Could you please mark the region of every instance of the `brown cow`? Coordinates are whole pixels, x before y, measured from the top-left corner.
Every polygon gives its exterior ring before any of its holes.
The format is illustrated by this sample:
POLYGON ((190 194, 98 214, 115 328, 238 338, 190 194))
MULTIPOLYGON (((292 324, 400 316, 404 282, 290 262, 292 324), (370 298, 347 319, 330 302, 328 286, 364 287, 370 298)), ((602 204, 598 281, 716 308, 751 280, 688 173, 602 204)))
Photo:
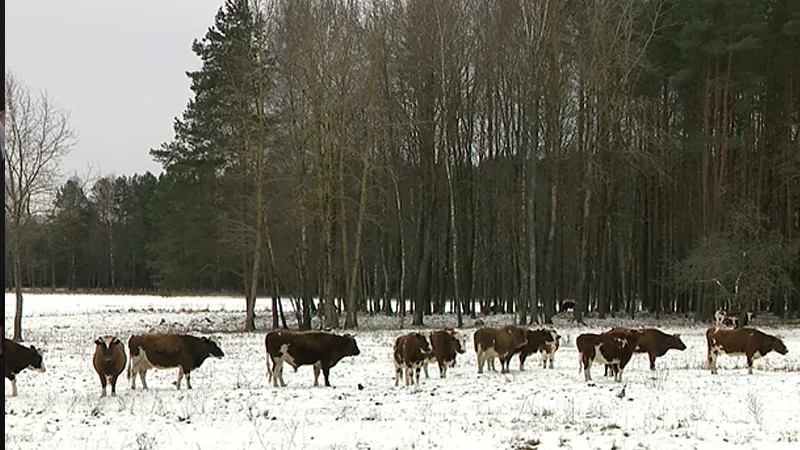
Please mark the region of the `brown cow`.
POLYGON ((547 368, 547 361, 550 360, 551 368, 553 368, 552 355, 558 347, 557 339, 561 337, 554 330, 546 329, 538 329, 534 330, 526 329, 526 344, 521 347, 517 350, 519 354, 520 371, 524 371, 524 363, 529 356, 537 352, 541 353, 544 368, 547 368))
POLYGON ((606 333, 600 334, 588 333, 579 335, 576 339, 576 346, 579 352, 579 369, 583 369, 586 382, 591 380, 591 367, 593 362, 614 366, 615 381, 621 382, 623 370, 632 357, 635 348, 642 333, 636 329, 625 333, 606 333))
POLYGON ((753 373, 753 361, 764 356, 773 351, 783 355, 787 354, 788 350, 780 338, 762 332, 753 328, 726 329, 718 327, 710 327, 706 332, 708 355, 708 365, 712 374, 717 374, 717 358, 724 353, 730 356, 746 356, 747 360, 748 375, 753 373))
POLYGON ((282 388, 286 386, 282 376, 284 361, 293 367, 296 373, 298 367, 305 365, 313 365, 314 375, 314 387, 319 386, 318 379, 321 370, 324 376, 325 386, 330 387, 329 376, 330 369, 336 365, 342 358, 349 356, 356 356, 360 354, 355 338, 349 334, 339 335, 332 333, 320 331, 305 331, 301 332, 280 330, 268 333, 265 338, 265 344, 267 352, 267 376, 272 380, 273 386, 277 387, 279 382, 282 388))
POLYGON ((415 383, 419 385, 420 372, 423 365, 426 365, 427 359, 434 357, 427 339, 422 333, 417 332, 413 332, 398 337, 395 342, 394 349, 393 358, 395 369, 395 386, 397 386, 401 377, 405 375, 405 385, 408 386, 415 383))
MULTIPOLYGON (((681 339, 679 334, 668 334, 654 328, 645 328, 640 330, 642 334, 633 353, 648 353, 650 365, 650 370, 655 370, 655 362, 657 358, 665 355, 668 350, 673 349, 682 351, 687 348, 681 339)), ((612 333, 627 332, 634 329, 622 327, 611 328, 607 333, 612 333)), ((612 370, 612 366, 606 365, 606 377, 612 370)))
POLYGON ((127 376, 131 383, 131 389, 136 390, 136 375, 138 374, 141 380, 143 389, 148 389, 146 382, 146 372, 152 368, 161 369, 166 369, 178 367, 178 379, 173 384, 180 390, 181 381, 185 375, 187 389, 192 389, 190 378, 191 371, 199 368, 206 359, 210 356, 221 358, 225 355, 217 344, 207 337, 197 337, 185 334, 163 333, 132 335, 128 342, 130 356, 129 358, 127 376))
POLYGON ((496 328, 494 327, 483 327, 477 330, 473 337, 475 350, 477 354, 478 370, 479 374, 483 373, 483 369, 484 363, 488 361, 489 370, 495 370, 494 363, 494 358, 499 358, 501 363, 501 373, 506 373, 510 372, 509 367, 510 359, 518 349, 526 344, 526 329, 522 327, 513 325, 496 328))
POLYGON ((16 376, 26 368, 32 370, 39 372, 45 372, 45 365, 42 357, 42 353, 33 346, 27 347, 4 337, 3 340, 3 353, 5 377, 12 382, 12 396, 18 396, 16 380, 16 376))
POLYGON ((116 393, 115 387, 119 376, 125 369, 127 360, 124 347, 121 341, 115 336, 101 336, 94 341, 95 345, 95 352, 93 358, 93 365, 100 379, 102 388, 102 397, 106 397, 107 384, 111 383, 111 395, 115 397, 116 393))
POLYGON ((432 353, 430 357, 426 359, 423 368, 426 378, 428 378, 428 371, 427 367, 428 363, 437 362, 440 372, 440 378, 446 378, 447 368, 455 366, 456 358, 457 354, 464 354, 466 349, 464 336, 450 327, 430 333, 430 341, 432 349, 432 353))

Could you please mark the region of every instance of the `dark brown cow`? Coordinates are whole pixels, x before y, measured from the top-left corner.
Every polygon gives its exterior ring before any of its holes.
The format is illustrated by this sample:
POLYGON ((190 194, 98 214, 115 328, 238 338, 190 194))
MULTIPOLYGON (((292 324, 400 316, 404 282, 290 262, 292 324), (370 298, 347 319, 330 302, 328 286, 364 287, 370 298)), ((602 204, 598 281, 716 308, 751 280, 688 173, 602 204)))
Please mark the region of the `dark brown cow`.
POLYGON ((550 360, 551 368, 553 368, 553 364, 552 355, 558 347, 557 340, 561 338, 554 330, 546 329, 538 329, 534 330, 526 329, 526 344, 521 347, 517 350, 519 354, 520 371, 524 371, 524 363, 529 356, 537 352, 541 353, 544 368, 547 368, 548 359, 550 360))
POLYGON ((269 332, 264 339, 267 352, 267 374, 276 388, 279 382, 282 388, 286 386, 282 376, 284 361, 293 367, 296 373, 298 367, 305 365, 313 365, 315 387, 319 385, 318 380, 321 370, 324 376, 325 386, 330 387, 329 376, 330 369, 336 365, 342 358, 349 356, 356 356, 360 354, 355 338, 348 334, 341 335, 320 331, 309 331, 299 332, 282 330, 269 332))
POLYGON ((724 353, 730 356, 746 356, 748 373, 753 374, 753 361, 764 356, 773 351, 783 355, 787 354, 788 350, 780 338, 762 332, 753 328, 726 329, 718 327, 710 327, 706 332, 708 355, 708 365, 712 374, 717 374, 717 358, 724 353))
POLYGON ((641 336, 641 332, 637 330, 631 330, 625 333, 606 333, 600 334, 588 333, 579 335, 576 339, 576 346, 579 352, 579 369, 583 369, 585 381, 591 381, 591 367, 594 362, 614 366, 615 381, 622 382, 622 372, 630 360, 641 336))
POLYGON ((119 376, 125 369, 127 360, 124 347, 121 341, 115 336, 101 336, 94 341, 95 345, 95 352, 93 358, 93 365, 100 379, 102 388, 102 397, 106 397, 107 384, 111 383, 111 395, 115 397, 116 393, 115 387, 119 376))
POLYGON ((395 342, 394 349, 393 358, 395 370, 395 386, 397 386, 401 377, 405 376, 405 386, 415 384, 419 385, 420 374, 422 366, 426 364, 428 358, 434 357, 428 341, 424 335, 418 332, 413 332, 398 337, 395 342))
MULTIPOLYGON (((650 365, 650 370, 655 370, 655 362, 657 358, 665 355, 669 349, 674 349, 682 351, 686 349, 686 346, 681 339, 679 334, 668 334, 654 328, 645 328, 640 330, 642 334, 634 351, 636 353, 648 353, 650 365)), ((608 333, 623 332, 627 332, 634 329, 622 327, 611 328, 608 333)), ((606 365, 606 377, 611 371, 611 366, 606 365)))
POLYGON ((45 372, 45 366, 41 352, 32 345, 28 347, 17 343, 4 337, 3 340, 3 353, 5 377, 12 382, 12 396, 18 396, 16 380, 16 376, 26 368, 32 370, 39 372, 45 372))
POLYGON ((423 366, 426 378, 428 378, 428 371, 427 367, 428 363, 437 362, 440 372, 440 378, 446 378, 447 368, 455 366, 456 358, 457 354, 464 354, 466 350, 465 342, 465 338, 462 334, 455 330, 450 328, 446 328, 434 332, 430 334, 430 341, 432 349, 432 355, 425 362, 423 366))
POLYGON ((131 389, 136 390, 136 375, 138 374, 141 380, 143 389, 148 389, 146 378, 147 371, 153 368, 162 369, 178 368, 178 378, 174 385, 180 390, 181 381, 185 375, 187 389, 192 389, 190 378, 190 373, 201 366, 204 361, 210 356, 221 358, 225 355, 217 344, 212 340, 206 337, 200 337, 184 334, 162 333, 150 333, 152 334, 132 335, 128 342, 130 356, 128 366, 127 376, 131 383, 131 389))
POLYGON ((501 363, 501 373, 508 373, 510 360, 517 350, 526 344, 526 329, 522 327, 513 325, 496 328, 494 327, 484 327, 477 330, 473 337, 475 350, 477 354, 478 370, 479 374, 483 373, 483 365, 488 361, 489 370, 496 370, 494 366, 494 358, 499 358, 501 363))

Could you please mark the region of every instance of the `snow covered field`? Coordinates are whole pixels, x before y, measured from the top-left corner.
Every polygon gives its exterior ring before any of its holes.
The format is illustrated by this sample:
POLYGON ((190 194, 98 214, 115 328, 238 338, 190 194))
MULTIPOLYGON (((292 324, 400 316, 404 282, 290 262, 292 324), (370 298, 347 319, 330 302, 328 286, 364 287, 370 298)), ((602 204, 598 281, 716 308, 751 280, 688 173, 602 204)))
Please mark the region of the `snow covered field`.
MULTIPOLYGON (((391 353, 394 338, 408 330, 390 330, 397 318, 359 318, 364 329, 356 334, 361 355, 343 360, 330 371, 333 388, 312 388, 312 367, 283 371, 288 388, 271 388, 266 380, 265 331, 247 334, 229 331, 242 327, 244 300, 216 297, 188 298, 30 294, 25 297, 25 344, 43 348, 47 373, 24 372, 18 376, 19 397, 5 397, 5 447, 11 449, 490 449, 800 449, 800 328, 755 323, 763 331, 783 336, 790 353, 784 357, 773 353, 756 362, 755 375, 747 376, 743 358, 720 357, 720 374, 714 377, 705 369, 705 327, 675 320, 662 321, 657 327, 667 332, 680 332, 688 348, 684 353, 673 350, 657 361, 658 371, 649 371, 646 355, 637 355, 625 371, 626 397, 617 398, 622 386, 602 377, 602 367, 593 366, 594 387, 586 384, 579 370, 574 338, 582 332, 601 331, 613 325, 654 325, 654 321, 590 320, 589 327, 577 327, 557 318, 555 326, 564 338, 555 359, 555 370, 542 369, 532 356, 521 373, 515 357, 510 374, 488 373, 478 376, 472 342, 473 322, 464 330, 469 348, 445 379, 438 379, 438 367, 429 366, 431 377, 418 388, 395 387, 391 353), (170 330, 213 336, 227 355, 222 359, 208 359, 192 376, 193 391, 174 389, 177 370, 149 372, 149 391, 131 391, 123 376, 118 384, 118 397, 100 398, 100 383, 92 367, 93 339, 104 334, 116 334, 126 343, 132 333, 170 330)), ((13 294, 5 294, 7 337, 13 324, 13 294)), ((454 325, 455 317, 427 317, 428 325, 454 325)), ((261 301, 259 324, 263 331, 268 326, 267 301, 261 301)), ((482 319, 489 324, 507 323, 508 317, 494 316, 482 319)), ((6 381, 6 395, 10 395, 10 382, 6 381)))

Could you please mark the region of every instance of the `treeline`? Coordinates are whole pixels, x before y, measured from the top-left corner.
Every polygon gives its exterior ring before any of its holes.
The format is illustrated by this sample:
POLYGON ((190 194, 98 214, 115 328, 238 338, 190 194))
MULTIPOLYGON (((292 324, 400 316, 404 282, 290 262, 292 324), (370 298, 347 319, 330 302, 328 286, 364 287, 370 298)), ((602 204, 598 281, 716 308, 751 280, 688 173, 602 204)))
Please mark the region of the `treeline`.
MULTIPOLYGON (((175 119, 175 139, 151 151, 165 173, 103 178, 89 188, 74 178, 61 187, 50 214, 35 217, 25 228, 23 285, 83 288, 239 291, 251 307, 244 327, 252 330, 255 299, 286 295, 297 299, 309 327, 314 298, 319 297, 328 327, 340 324, 334 302, 342 302, 347 327, 357 327, 357 311, 394 312, 388 298, 411 299, 414 324, 422 324, 425 313, 453 311, 460 317, 493 309, 517 313, 521 320, 550 320, 564 299, 576 300, 575 319, 587 313, 683 312, 707 319, 717 307, 768 309, 779 315, 800 312, 800 204, 800 10, 793 1, 647 0, 535 1, 513 0, 371 0, 363 3, 325 0, 227 0, 205 37, 192 45, 204 67, 189 74, 193 95, 182 117, 175 119)), ((12 284, 7 255, 6 286, 12 284)))

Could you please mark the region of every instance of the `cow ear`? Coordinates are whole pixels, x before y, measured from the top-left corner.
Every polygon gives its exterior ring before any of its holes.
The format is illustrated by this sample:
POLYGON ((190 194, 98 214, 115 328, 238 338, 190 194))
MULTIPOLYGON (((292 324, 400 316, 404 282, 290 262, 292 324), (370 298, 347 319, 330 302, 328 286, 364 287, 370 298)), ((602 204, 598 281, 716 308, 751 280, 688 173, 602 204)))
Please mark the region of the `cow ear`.
POLYGON ((674 335, 676 338, 680 338, 681 335, 679 334, 681 333, 677 333, 674 335))
POLYGON ((94 343, 97 345, 102 345, 102 340, 99 338, 98 338, 94 340, 94 343))

